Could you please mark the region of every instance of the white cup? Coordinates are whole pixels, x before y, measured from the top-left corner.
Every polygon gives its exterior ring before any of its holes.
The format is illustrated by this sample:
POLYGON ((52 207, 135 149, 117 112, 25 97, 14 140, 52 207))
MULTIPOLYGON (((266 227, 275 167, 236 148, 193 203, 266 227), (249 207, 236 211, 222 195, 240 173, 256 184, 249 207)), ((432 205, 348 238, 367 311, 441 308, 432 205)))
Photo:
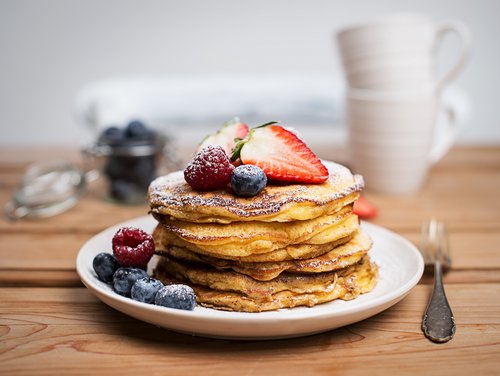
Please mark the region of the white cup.
POLYGON ((435 22, 424 15, 408 13, 400 13, 387 16, 368 22, 354 25, 340 30, 337 35, 338 43, 347 80, 350 87, 370 89, 400 89, 432 85, 439 91, 444 86, 453 81, 463 68, 469 54, 470 46, 470 34, 466 26, 458 21, 445 21, 435 22), (455 33, 460 37, 462 47, 457 61, 441 79, 436 78, 436 60, 437 48, 442 37, 448 33, 455 33))
POLYGON ((367 190, 391 194, 407 194, 415 192, 422 186, 429 168, 443 157, 453 144, 461 124, 460 111, 456 102, 444 102, 434 87, 422 87, 418 89, 399 91, 382 91, 351 89, 347 92, 346 117, 348 129, 348 143, 351 163, 354 171, 364 176, 367 190), (439 115, 441 119, 437 128, 436 120, 439 115))

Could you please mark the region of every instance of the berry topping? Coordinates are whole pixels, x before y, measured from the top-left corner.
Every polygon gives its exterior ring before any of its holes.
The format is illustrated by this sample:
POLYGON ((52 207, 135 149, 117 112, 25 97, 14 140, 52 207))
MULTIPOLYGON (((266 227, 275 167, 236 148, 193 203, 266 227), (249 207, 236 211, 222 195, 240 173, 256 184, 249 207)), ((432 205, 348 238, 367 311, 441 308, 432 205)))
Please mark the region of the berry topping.
POLYGON ((235 168, 232 173, 231 180, 231 186, 235 194, 242 197, 251 197, 258 194, 266 187, 267 181, 266 175, 262 169, 253 165, 242 165, 235 168))
POLYGON ((165 286, 158 291, 155 298, 155 304, 161 306, 178 309, 187 310, 193 310, 196 305, 196 299, 194 291, 192 288, 186 285, 176 284, 165 286))
POLYGON ((114 256, 121 266, 126 267, 136 267, 146 269, 147 265, 153 254, 155 249, 155 245, 152 236, 140 229, 132 227, 122 227, 117 231, 112 240, 112 247, 114 256))
POLYGON ((113 126, 106 128, 102 133, 101 138, 103 142, 104 140, 106 144, 114 145, 118 144, 122 142, 124 138, 124 132, 121 128, 114 126, 113 126))
POLYGON ((235 168, 230 162, 228 157, 220 145, 208 145, 195 155, 193 159, 189 164, 184 171, 184 176, 186 181, 193 189, 203 191, 210 191, 224 188, 230 183, 232 170, 235 168))
POLYGON ((93 268, 97 275, 100 280, 107 283, 112 282, 114 273, 120 266, 114 257, 109 253, 102 252, 95 256, 93 260, 93 268))
POLYGON ((362 196, 360 196, 354 203, 353 208, 353 212, 361 218, 364 219, 371 219, 377 216, 378 212, 377 208, 374 206, 362 196))
POLYGON ((131 289, 131 298, 136 301, 148 303, 152 304, 154 302, 156 294, 164 285, 158 280, 153 278, 146 277, 136 280, 131 289))
POLYGON ((240 157, 242 164, 249 164, 258 166, 264 171, 268 179, 288 182, 303 183, 324 183, 328 178, 329 174, 328 170, 302 140, 297 137, 294 133, 278 125, 274 121, 252 129, 246 139, 239 142, 236 146, 231 160, 236 160, 240 157))
POLYGON ((241 122, 239 118, 233 118, 233 119, 225 123, 222 128, 215 133, 206 137, 207 138, 203 139, 198 148, 198 151, 209 145, 218 145, 222 147, 228 156, 230 156, 235 145, 235 140, 239 139, 243 139, 248 133, 249 129, 247 125, 241 122))
POLYGON ((152 140, 155 136, 154 132, 146 127, 141 121, 136 120, 130 122, 127 126, 125 130, 125 135, 128 139, 137 140, 152 140))
POLYGON ((149 183, 156 177, 158 152, 166 140, 154 130, 148 127, 139 121, 136 120, 121 128, 114 126, 108 127, 101 133, 97 142, 98 146, 107 146, 107 155, 104 164, 104 173, 109 181, 109 194, 115 201, 126 203, 143 203, 149 183))
POLYGON ((147 278, 148 276, 145 270, 137 268, 127 268, 121 267, 114 273, 113 278, 113 285, 115 292, 126 297, 130 297, 131 293, 131 289, 135 282, 139 279, 143 278, 147 278))

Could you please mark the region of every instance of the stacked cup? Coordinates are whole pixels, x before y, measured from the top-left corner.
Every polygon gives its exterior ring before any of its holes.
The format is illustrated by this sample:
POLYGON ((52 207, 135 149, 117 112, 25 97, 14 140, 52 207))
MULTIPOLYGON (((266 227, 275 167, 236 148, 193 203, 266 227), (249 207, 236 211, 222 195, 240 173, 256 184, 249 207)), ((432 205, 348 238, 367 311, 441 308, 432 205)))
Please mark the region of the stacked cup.
POLYGON ((364 175, 367 189, 385 193, 413 193, 421 187, 430 166, 439 160, 453 144, 457 133, 456 117, 450 115, 447 121, 439 124, 442 129, 436 130, 437 119, 440 112, 453 115, 458 111, 453 103, 444 104, 441 94, 446 85, 453 81, 462 69, 469 54, 470 38, 467 28, 458 21, 445 21, 437 23, 422 15, 412 14, 395 14, 370 22, 347 27, 337 34, 338 42, 348 85, 346 100, 346 116, 351 162, 355 171, 364 175), (462 46, 459 59, 443 78, 436 80, 436 56, 438 43, 447 32, 454 32, 460 37, 462 46))

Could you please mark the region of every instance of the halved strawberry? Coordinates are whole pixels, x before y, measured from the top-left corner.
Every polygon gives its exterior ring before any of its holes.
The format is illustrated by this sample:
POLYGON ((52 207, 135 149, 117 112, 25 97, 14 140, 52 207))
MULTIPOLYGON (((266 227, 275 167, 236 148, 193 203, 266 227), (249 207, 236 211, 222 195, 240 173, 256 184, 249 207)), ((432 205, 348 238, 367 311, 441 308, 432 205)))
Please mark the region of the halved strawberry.
POLYGON ((361 218, 364 219, 371 219, 377 216, 378 212, 377 208, 374 206, 362 196, 361 196, 354 202, 353 211, 353 212, 361 218))
POLYGON ((292 132, 276 124, 276 122, 271 122, 252 129, 245 140, 240 141, 235 148, 231 160, 233 161, 239 158, 243 164, 249 164, 258 166, 264 171, 268 179, 281 181, 301 183, 323 183, 328 179, 329 174, 328 170, 302 140, 301 140, 292 132))
POLYGON ((236 143, 235 139, 236 140, 245 138, 249 131, 249 129, 247 125, 241 122, 239 118, 236 117, 223 124, 225 125, 215 133, 204 138, 198 147, 197 153, 206 146, 211 144, 214 145, 220 145, 224 150, 228 156, 230 156, 236 143))

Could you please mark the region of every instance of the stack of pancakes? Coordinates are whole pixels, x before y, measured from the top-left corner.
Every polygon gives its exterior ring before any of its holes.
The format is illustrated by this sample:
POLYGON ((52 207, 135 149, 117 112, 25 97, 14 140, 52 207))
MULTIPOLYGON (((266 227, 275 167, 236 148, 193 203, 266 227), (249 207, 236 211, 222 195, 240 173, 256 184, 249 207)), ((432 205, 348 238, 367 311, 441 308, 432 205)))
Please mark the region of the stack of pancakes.
POLYGON ((371 290, 376 282, 377 268, 370 260, 368 254, 372 244, 371 238, 360 230, 358 217, 351 210, 363 186, 363 179, 339 164, 324 162, 330 173, 330 179, 322 184, 269 184, 259 195, 249 198, 236 197, 229 189, 210 192, 194 191, 185 181, 181 170, 156 179, 151 183, 148 194, 151 212, 159 222, 153 234, 157 252, 161 256, 153 275, 165 283, 182 283, 190 285, 195 291, 199 305, 225 310, 257 312, 304 305, 309 306, 338 299, 349 300, 371 290))

